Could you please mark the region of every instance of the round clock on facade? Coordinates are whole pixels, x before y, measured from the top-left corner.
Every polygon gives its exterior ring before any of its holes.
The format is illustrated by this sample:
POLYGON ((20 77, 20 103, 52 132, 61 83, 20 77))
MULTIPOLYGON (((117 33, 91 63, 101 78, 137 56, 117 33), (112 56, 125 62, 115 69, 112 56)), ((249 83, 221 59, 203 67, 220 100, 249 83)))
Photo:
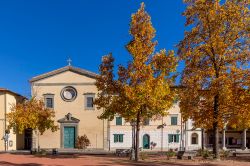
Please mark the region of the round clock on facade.
POLYGON ((61 92, 61 96, 63 100, 67 101, 71 101, 75 100, 76 96, 77 96, 77 92, 76 89, 70 86, 63 88, 61 92))

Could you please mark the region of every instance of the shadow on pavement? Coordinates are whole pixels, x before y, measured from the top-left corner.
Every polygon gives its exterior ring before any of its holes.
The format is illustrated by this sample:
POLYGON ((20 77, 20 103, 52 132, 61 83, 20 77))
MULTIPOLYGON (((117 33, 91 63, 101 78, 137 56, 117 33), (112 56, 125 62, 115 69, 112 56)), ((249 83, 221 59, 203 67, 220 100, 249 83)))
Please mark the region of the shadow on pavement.
POLYGON ((3 161, 0 161, 0 165, 3 166, 43 166, 41 164, 33 163, 22 163, 20 164, 3 161))

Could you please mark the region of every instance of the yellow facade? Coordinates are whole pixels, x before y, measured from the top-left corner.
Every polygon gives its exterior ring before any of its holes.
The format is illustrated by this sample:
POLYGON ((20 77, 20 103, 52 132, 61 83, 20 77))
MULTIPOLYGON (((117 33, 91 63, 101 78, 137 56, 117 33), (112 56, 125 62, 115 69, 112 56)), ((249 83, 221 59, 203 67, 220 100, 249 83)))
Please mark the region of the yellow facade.
MULTIPOLYGON (((38 136, 36 132, 33 135, 33 147, 48 148, 64 148, 64 132, 65 123, 58 122, 58 120, 62 119, 70 112, 71 116, 78 119, 80 123, 73 124, 71 125, 75 125, 75 137, 80 136, 86 134, 89 139, 91 144, 88 148, 104 149, 105 147, 106 132, 105 127, 106 122, 97 118, 102 112, 101 110, 97 110, 94 106, 94 109, 89 109, 85 108, 86 98, 86 94, 92 94, 97 95, 97 89, 95 85, 95 81, 94 74, 88 75, 88 73, 80 69, 77 69, 70 66, 52 72, 52 74, 49 73, 44 75, 36 77, 31 80, 32 95, 40 99, 44 99, 44 96, 48 95, 53 95, 55 118, 56 124, 61 128, 55 132, 47 131, 42 135, 38 136), (76 90, 77 94, 75 100, 71 101, 67 101, 63 100, 62 95, 62 90, 66 87, 72 87, 76 90)), ((70 124, 65 124, 70 126, 70 124)))
POLYGON ((8 139, 5 143, 5 140, 3 139, 6 134, 5 133, 6 128, 7 130, 8 123, 6 119, 6 114, 10 112, 11 111, 11 107, 16 104, 23 101, 25 98, 22 96, 9 90, 0 88, 0 139, 0 151, 7 150, 13 150, 20 149, 24 149, 24 135, 16 134, 15 134, 12 129, 8 135, 8 139))

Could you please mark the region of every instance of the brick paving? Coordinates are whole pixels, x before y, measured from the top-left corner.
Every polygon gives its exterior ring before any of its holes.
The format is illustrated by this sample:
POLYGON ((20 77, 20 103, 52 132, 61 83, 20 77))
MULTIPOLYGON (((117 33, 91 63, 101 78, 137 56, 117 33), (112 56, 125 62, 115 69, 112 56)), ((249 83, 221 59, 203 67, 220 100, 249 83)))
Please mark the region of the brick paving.
POLYGON ((128 158, 119 158, 114 156, 106 155, 70 155, 48 156, 36 156, 30 155, 10 154, 4 153, 6 154, 0 154, 0 166, 95 166, 93 165, 100 166, 107 166, 111 165, 118 166, 160 166, 164 165, 165 166, 250 166, 250 158, 239 158, 232 160, 220 161, 214 162, 216 161, 193 160, 195 161, 185 160, 175 160, 177 159, 166 160, 165 158, 151 159, 146 161, 142 161, 138 163, 135 163, 128 160, 128 158))

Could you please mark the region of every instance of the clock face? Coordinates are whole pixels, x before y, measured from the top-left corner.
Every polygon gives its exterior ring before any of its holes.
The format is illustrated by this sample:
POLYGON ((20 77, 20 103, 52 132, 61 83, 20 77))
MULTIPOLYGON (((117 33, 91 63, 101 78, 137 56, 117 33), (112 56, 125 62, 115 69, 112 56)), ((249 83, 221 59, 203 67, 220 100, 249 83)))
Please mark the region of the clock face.
POLYGON ((61 95, 62 99, 66 101, 72 101, 76 98, 77 94, 77 92, 75 88, 71 87, 66 87, 62 90, 61 95))

